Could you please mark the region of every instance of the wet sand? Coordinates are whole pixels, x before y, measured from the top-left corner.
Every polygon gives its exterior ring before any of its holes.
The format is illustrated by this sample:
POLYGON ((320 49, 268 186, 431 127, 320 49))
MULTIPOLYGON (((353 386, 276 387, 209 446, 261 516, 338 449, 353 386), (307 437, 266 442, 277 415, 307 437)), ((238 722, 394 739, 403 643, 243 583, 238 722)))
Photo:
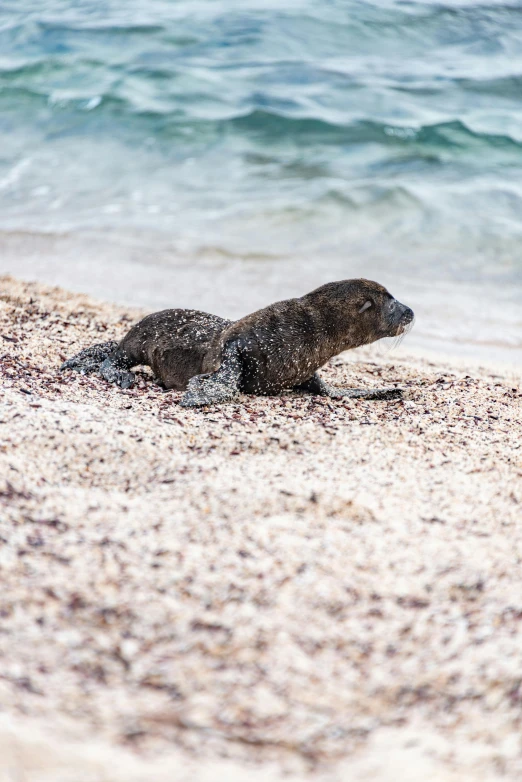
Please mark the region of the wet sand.
POLYGON ((453 780, 520 779, 522 772, 521 728, 522 556, 522 392, 513 374, 407 356, 407 345, 384 359, 339 357, 322 371, 331 383, 368 386, 400 383, 408 390, 403 402, 336 401, 288 394, 273 398, 243 397, 236 403, 201 411, 183 410, 177 393, 163 393, 143 370, 136 389, 121 391, 96 378, 57 371, 62 360, 86 345, 120 336, 141 313, 45 286, 2 277, 0 287, 0 781, 57 782, 202 779, 276 780, 286 773, 335 780, 453 780))

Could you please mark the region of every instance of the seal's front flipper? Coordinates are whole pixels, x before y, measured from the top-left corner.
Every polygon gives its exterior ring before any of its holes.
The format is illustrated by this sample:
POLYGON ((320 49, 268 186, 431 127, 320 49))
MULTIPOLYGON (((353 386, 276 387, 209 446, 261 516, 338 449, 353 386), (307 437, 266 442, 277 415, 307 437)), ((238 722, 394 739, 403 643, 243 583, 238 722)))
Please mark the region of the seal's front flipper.
POLYGON ((313 394, 335 398, 360 398, 370 400, 386 400, 401 399, 403 395, 403 389, 399 388, 365 389, 345 389, 336 387, 327 383, 316 373, 307 381, 293 388, 297 391, 304 391, 313 394))
POLYGON ((399 387, 375 389, 344 389, 333 387, 331 387, 333 392, 331 395, 334 398, 344 397, 353 398, 360 398, 370 400, 382 400, 382 401, 403 399, 403 389, 399 387))
POLYGON ((231 401, 237 396, 240 390, 240 384, 242 369, 237 343, 233 343, 224 347, 221 366, 213 373, 194 376, 189 382, 187 389, 180 402, 182 407, 198 407, 231 401))
POLYGON ((99 343, 84 349, 74 356, 63 363, 60 368, 62 371, 68 369, 79 372, 82 374, 90 374, 99 370, 110 354, 117 350, 118 343, 114 341, 110 341, 103 343, 99 343))

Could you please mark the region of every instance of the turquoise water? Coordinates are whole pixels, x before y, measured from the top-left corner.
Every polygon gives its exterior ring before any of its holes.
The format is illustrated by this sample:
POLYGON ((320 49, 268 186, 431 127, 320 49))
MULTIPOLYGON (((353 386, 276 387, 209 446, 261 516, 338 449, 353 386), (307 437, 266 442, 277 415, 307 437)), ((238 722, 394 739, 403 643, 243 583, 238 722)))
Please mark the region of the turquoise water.
POLYGON ((517 2, 411 2, 336 0, 289 0, 285 5, 271 0, 95 0, 13 0, 0 4, 0 268, 149 307, 186 303, 233 315, 336 277, 370 276, 383 282, 423 314, 417 329, 426 339, 522 347, 522 6, 517 2))

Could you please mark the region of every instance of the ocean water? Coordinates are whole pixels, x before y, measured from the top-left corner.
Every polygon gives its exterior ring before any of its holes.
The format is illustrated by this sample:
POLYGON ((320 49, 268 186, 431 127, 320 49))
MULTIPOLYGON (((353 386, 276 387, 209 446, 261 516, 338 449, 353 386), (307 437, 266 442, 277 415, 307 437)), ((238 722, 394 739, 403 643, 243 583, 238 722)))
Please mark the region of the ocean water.
POLYGON ((521 2, 350 0, 176 0, 5 0, 0 5, 0 270, 64 285, 113 300, 154 309, 167 306, 193 306, 235 317, 282 297, 298 295, 327 280, 359 276, 377 279, 417 311, 412 343, 438 350, 517 360, 522 353, 522 8, 521 2))

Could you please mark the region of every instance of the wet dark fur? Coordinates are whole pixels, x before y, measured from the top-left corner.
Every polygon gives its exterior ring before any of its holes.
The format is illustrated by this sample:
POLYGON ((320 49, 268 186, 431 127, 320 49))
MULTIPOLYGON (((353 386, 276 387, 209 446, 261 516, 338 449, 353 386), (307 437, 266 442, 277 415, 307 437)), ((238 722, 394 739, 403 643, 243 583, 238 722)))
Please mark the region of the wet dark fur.
POLYGON ((150 365, 157 379, 168 389, 188 390, 181 402, 187 406, 198 406, 231 399, 240 391, 252 394, 271 394, 290 388, 332 396, 364 396, 368 398, 394 398, 400 394, 398 389, 363 390, 339 389, 328 386, 314 373, 330 359, 342 351, 402 333, 413 320, 413 311, 398 302, 378 283, 360 279, 329 283, 300 298, 278 302, 234 322, 192 310, 167 310, 149 315, 133 327, 114 350, 112 342, 110 351, 102 345, 94 346, 66 362, 62 367, 90 373, 97 367, 104 378, 128 388, 134 379, 129 369, 137 365, 150 365), (372 304, 361 312, 367 301, 372 304))
POLYGON ((113 355, 113 359, 119 363, 121 367, 128 368, 139 365, 146 365, 151 367, 155 376, 166 389, 185 390, 191 377, 206 371, 205 360, 209 353, 219 341, 224 329, 231 325, 231 321, 194 310, 174 309, 151 314, 131 328, 119 345, 117 350, 113 355))

